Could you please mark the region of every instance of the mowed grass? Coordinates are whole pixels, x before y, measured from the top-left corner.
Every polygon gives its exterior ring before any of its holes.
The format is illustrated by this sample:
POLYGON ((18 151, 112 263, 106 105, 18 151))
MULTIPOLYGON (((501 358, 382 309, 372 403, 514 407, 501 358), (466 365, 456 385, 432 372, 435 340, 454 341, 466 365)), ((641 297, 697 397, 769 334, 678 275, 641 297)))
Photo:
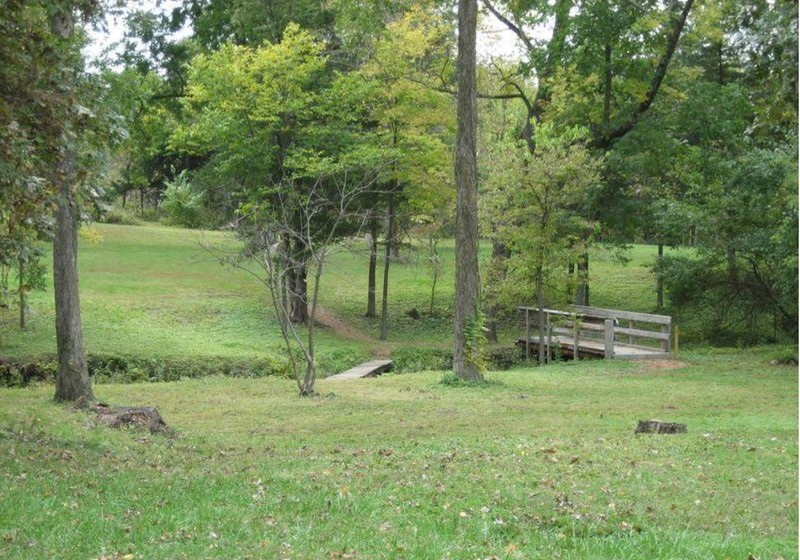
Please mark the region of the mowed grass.
MULTIPOLYGON (((93 225, 102 239, 98 242, 81 241, 79 263, 85 344, 88 352, 158 357, 208 356, 245 357, 284 353, 278 325, 271 310, 266 288, 249 274, 220 264, 202 245, 231 249, 235 241, 221 232, 199 232, 153 225, 135 226, 93 225)), ((31 295, 29 329, 21 332, 16 326, 16 310, 0 311, 0 326, 3 338, 0 354, 23 357, 55 353, 55 341, 52 281, 49 281, 49 290, 31 295)), ((323 330, 320 334, 320 344, 340 347, 354 344, 323 330)))
POLYGON ((90 415, 52 404, 52 387, 3 390, 0 405, 0 558, 125 558, 148 559, 203 558, 610 559, 797 559, 797 369, 769 364, 769 351, 682 356, 683 363, 590 361, 488 374, 489 385, 475 389, 441 385, 441 373, 426 372, 347 382, 319 381, 320 398, 297 398, 294 383, 276 378, 248 379, 212 378, 157 384, 97 386, 98 398, 114 403, 156 406, 181 436, 174 440, 130 430, 117 431, 93 425, 90 415), (688 423, 688 434, 634 436, 636 421, 647 417, 688 423))
MULTIPOLYGON (((247 273, 221 265, 202 245, 225 249, 235 248, 235 240, 220 232, 199 232, 155 225, 131 226, 97 224, 91 227, 99 234, 100 242, 81 240, 79 256, 82 308, 87 351, 91 353, 161 357, 206 356, 245 357, 285 354, 265 287, 247 273)), ((354 242, 351 251, 343 249, 331 256, 322 279, 321 304, 326 310, 325 320, 348 328, 322 328, 319 343, 321 352, 343 350, 365 358, 372 353, 384 353, 409 345, 447 348, 451 347, 454 282, 454 249, 452 240, 443 240, 439 248, 443 268, 436 289, 433 315, 429 313, 432 279, 425 246, 405 248, 401 259, 391 265, 389 300, 389 341, 378 341, 379 320, 366 318, 368 256, 365 243, 354 242), (407 314, 414 307, 424 315, 417 321, 407 314)), ((631 263, 624 265, 612 260, 601 250, 592 260, 592 304, 648 312, 655 307, 655 281, 649 267, 655 257, 654 247, 634 245, 628 253, 631 263)), ((47 291, 31 294, 29 326, 25 332, 17 329, 17 309, 0 310, 0 354, 13 357, 32 357, 56 353, 51 280, 47 291)), ((510 324, 504 332, 506 344, 518 335, 518 325, 510 324)), ((490 247, 484 243, 481 257, 488 260, 490 247)), ((378 273, 379 306, 383 272, 378 273)), ((519 305, 530 305, 532 301, 521 301, 519 305)))

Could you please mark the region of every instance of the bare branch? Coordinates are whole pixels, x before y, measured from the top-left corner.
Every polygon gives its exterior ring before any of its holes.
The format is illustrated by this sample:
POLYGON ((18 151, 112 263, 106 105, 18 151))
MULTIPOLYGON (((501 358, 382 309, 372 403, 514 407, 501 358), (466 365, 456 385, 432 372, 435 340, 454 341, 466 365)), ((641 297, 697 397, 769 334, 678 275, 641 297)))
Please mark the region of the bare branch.
POLYGON ((523 31, 521 27, 513 22, 496 9, 488 0, 482 0, 483 5, 502 23, 518 37, 523 43, 529 52, 534 50, 534 46, 531 40, 523 31))
POLYGON ((638 122, 639 118, 650 108, 660 88, 662 82, 666 75, 668 67, 695 0, 686 0, 680 15, 676 18, 667 38, 667 46, 658 64, 645 97, 637 107, 627 121, 610 132, 595 139, 591 146, 604 149, 610 148, 613 143, 631 131, 638 122))

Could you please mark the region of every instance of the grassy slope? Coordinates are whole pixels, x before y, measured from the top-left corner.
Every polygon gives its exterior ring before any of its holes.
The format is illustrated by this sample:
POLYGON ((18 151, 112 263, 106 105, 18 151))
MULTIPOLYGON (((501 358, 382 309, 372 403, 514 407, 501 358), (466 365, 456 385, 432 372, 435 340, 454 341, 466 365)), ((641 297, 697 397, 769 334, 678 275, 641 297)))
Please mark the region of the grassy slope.
MULTIPOLYGON (((80 252, 81 293, 86 343, 89 352, 158 356, 249 356, 282 351, 279 329, 269 310, 266 291, 250 276, 243 272, 222 266, 200 246, 200 242, 216 245, 228 245, 225 235, 215 232, 196 232, 158 226, 125 226, 97 225, 103 241, 95 244, 82 242, 80 252)), ((34 312, 28 332, 21 332, 14 327, 15 312, 0 313, 4 342, 3 353, 18 356, 55 353, 52 292, 33 294, 30 302, 34 312)), ((331 343, 331 337, 322 331, 321 344, 331 343)), ((336 338, 336 344, 348 344, 336 338)))
MULTIPOLYGON (((199 246, 199 241, 220 245, 231 244, 220 232, 197 232, 151 225, 137 226, 95 225, 103 240, 96 245, 82 240, 80 255, 82 303, 88 352, 156 356, 252 356, 282 352, 278 328, 269 310, 266 292, 253 278, 242 272, 225 268, 199 246)), ((449 347, 452 339, 453 241, 440 243, 443 268, 436 294, 434 316, 415 321, 405 314, 413 307, 427 315, 430 298, 431 279, 424 250, 406 253, 403 262, 393 264, 390 280, 390 335, 387 344, 377 341, 378 321, 362 317, 366 307, 367 255, 343 253, 332 256, 323 278, 321 303, 352 327, 349 338, 325 329, 321 330, 320 349, 343 348, 365 355, 380 348, 386 350, 411 344, 449 347)), ((647 267, 655 255, 652 247, 635 246, 630 252, 631 263, 624 267, 599 255, 592 258, 592 301, 594 305, 647 311, 654 307, 653 278, 647 267)), ((26 333, 15 328, 16 310, 0 310, 1 353, 12 357, 55 353, 52 293, 48 291, 31 296, 32 316, 26 333)), ((514 331, 506 333, 506 340, 517 335, 514 331)))
POLYGON ((395 375, 357 382, 320 381, 321 398, 298 399, 294 385, 286 380, 209 378, 164 384, 106 385, 97 388, 99 398, 112 402, 155 405, 182 435, 175 441, 89 426, 86 416, 51 404, 49 387, 4 390, 0 405, 0 557, 33 559, 58 557, 211 558, 547 558, 594 559, 797 558, 797 369, 768 366, 768 352, 685 355, 682 369, 665 369, 650 363, 584 362, 488 375, 494 384, 474 390, 442 386, 434 373, 395 375), (688 423, 688 435, 634 437, 636 420, 654 417, 688 423))

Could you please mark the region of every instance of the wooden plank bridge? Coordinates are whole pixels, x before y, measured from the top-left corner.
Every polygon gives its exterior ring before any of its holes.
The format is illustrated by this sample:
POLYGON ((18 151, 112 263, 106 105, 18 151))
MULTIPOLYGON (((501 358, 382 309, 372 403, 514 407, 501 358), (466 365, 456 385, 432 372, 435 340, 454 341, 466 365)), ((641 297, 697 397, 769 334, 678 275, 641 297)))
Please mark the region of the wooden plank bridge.
POLYGON ((392 368, 393 362, 390 360, 373 360, 351 368, 347 371, 325 378, 328 380, 345 380, 370 377, 374 377, 392 368))
POLYGON ((574 305, 567 311, 542 308, 541 313, 544 319, 542 341, 539 334, 540 309, 532 307, 519 307, 525 313, 525 337, 518 340, 518 345, 524 347, 527 360, 534 353, 545 352, 545 361, 550 362, 556 356, 571 358, 603 358, 646 359, 670 357, 672 320, 669 316, 574 305))

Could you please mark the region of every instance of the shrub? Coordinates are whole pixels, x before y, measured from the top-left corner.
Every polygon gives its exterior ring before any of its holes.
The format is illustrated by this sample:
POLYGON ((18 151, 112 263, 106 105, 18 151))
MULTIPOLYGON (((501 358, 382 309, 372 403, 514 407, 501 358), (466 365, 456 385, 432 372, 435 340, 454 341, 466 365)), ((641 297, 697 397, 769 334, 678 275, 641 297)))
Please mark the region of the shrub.
POLYGON ((194 191, 184 171, 179 174, 173 181, 167 182, 167 186, 164 192, 162 207, 166 213, 166 221, 171 224, 191 228, 199 228, 205 223, 202 194, 194 191))
MULTIPOLYGON (((110 354, 89 354, 86 359, 89 372, 95 383, 123 383, 175 381, 185 378, 196 378, 217 375, 254 378, 270 376, 291 377, 291 372, 288 360, 277 356, 264 356, 240 358, 216 357, 184 357, 150 358, 110 354)), ((11 387, 25 386, 32 381, 52 381, 57 371, 57 364, 52 356, 43 356, 29 361, 13 360, 0 360, 0 386, 11 387)))
POLYGON ((432 348, 403 348, 395 351, 390 355, 394 363, 394 371, 398 373, 408 373, 422 371, 446 371, 452 369, 453 361, 452 351, 432 348))
POLYGON ((130 225, 141 225, 141 221, 133 212, 128 209, 114 206, 100 216, 99 221, 109 224, 130 225))
POLYGON ((503 371, 507 370, 514 366, 524 362, 525 355, 521 348, 515 346, 507 347, 496 346, 485 349, 485 357, 489 370, 503 371))

